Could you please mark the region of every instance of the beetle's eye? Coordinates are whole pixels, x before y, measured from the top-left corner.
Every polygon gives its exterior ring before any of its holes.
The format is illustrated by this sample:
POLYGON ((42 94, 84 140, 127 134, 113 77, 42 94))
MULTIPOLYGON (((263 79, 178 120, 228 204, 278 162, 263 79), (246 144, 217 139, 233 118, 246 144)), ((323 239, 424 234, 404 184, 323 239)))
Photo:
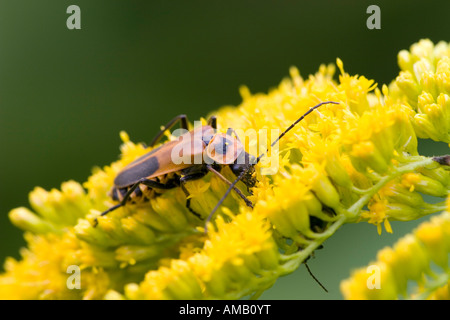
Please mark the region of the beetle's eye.
POLYGON ((215 134, 213 130, 209 130, 207 131, 202 134, 202 138, 203 142, 207 145, 209 144, 214 135, 215 134))

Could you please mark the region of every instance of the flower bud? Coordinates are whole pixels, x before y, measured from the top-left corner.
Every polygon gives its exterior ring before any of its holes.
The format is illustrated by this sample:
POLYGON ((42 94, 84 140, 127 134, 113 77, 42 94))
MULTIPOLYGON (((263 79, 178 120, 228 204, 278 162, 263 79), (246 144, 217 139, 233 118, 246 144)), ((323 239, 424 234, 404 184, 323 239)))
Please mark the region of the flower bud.
POLYGON ((346 170, 344 165, 339 157, 335 156, 329 159, 326 163, 325 169, 330 179, 338 185, 345 187, 349 187, 353 184, 348 173, 346 170))
POLYGON ((387 250, 391 250, 391 257, 389 261, 386 258, 385 251, 381 250, 377 255, 377 259, 388 264, 394 274, 399 290, 402 294, 406 294, 407 285, 407 281, 412 279, 416 280, 420 280, 424 270, 427 268, 428 263, 427 254, 412 235, 407 235, 399 240, 394 246, 393 249, 385 249, 387 250))
POLYGON ((411 191, 414 190, 421 193, 437 197, 445 197, 448 193, 447 188, 444 187, 440 182, 435 180, 431 178, 418 173, 410 173, 403 175, 401 184, 406 188, 409 188, 411 191))
POLYGON ((176 206, 172 198, 169 197, 165 195, 157 197, 151 200, 151 205, 155 213, 162 217, 166 221, 167 221, 173 231, 179 231, 184 230, 187 226, 187 221, 186 216, 187 212, 179 207, 176 206))
POLYGON ((446 171, 443 166, 439 166, 439 167, 432 169, 423 168, 419 170, 418 171, 425 176, 433 180, 437 181, 447 188, 450 184, 450 173, 447 169, 446 171))
POLYGON ((104 297, 105 300, 124 300, 126 299, 125 296, 114 290, 108 290, 104 297))
POLYGON ((364 141, 353 145, 350 155, 352 161, 355 165, 360 167, 360 169, 364 168, 363 171, 368 167, 379 173, 383 173, 387 171, 388 167, 388 164, 372 141, 364 141))
POLYGON ((137 208, 135 213, 133 214, 133 218, 139 222, 150 227, 151 228, 161 232, 166 232, 168 233, 173 232, 173 229, 169 222, 158 214, 152 210, 147 208, 137 208))
MULTIPOLYGON (((448 269, 448 254, 450 251, 450 233, 446 235, 446 231, 450 231, 450 219, 445 219, 445 215, 444 215, 433 218, 430 222, 426 222, 420 225, 418 229, 415 231, 415 235, 424 245, 431 259, 439 266, 445 270, 448 269)), ((447 213, 447 218, 449 217, 447 213)))
POLYGON ((415 130, 418 137, 424 139, 430 138, 434 140, 435 141, 439 141, 441 134, 435 127, 433 123, 429 119, 428 115, 424 114, 416 114, 414 117, 413 126, 415 130))
POLYGON ((115 258, 119 261, 124 262, 128 264, 133 265, 137 262, 155 257, 160 254, 161 248, 155 245, 151 246, 147 245, 146 246, 132 245, 126 245, 118 247, 115 251, 115 258))
POLYGON ((331 208, 335 208, 339 207, 340 203, 340 198, 339 194, 334 186, 326 175, 323 174, 316 177, 311 183, 311 187, 317 197, 322 203, 331 208))
POLYGON ((448 56, 444 56, 438 61, 436 69, 436 76, 435 80, 438 87, 438 91, 444 93, 450 93, 450 57, 448 56))
POLYGON ((149 245, 155 243, 155 233, 149 228, 143 224, 139 222, 133 217, 129 217, 121 219, 121 223, 124 230, 127 235, 140 243, 149 245))
POLYGON ((50 232, 59 232, 52 224, 45 220, 39 217, 28 209, 23 207, 18 208, 14 209, 9 212, 9 218, 14 225, 24 230, 29 231, 36 234, 42 234, 50 232))
MULTIPOLYGON (((115 240, 108 235, 101 227, 93 227, 92 223, 84 219, 80 219, 78 223, 74 228, 75 235, 81 240, 94 245, 104 247, 109 247, 119 245, 120 241, 115 240)), ((98 221, 100 226, 110 224, 111 218, 107 217, 103 217, 106 218, 98 221), (108 220, 105 219, 109 218, 108 220)))
POLYGON ((258 252, 255 252, 255 255, 258 259, 263 270, 274 270, 279 264, 279 253, 275 244, 271 248, 265 249, 258 252))
POLYGON ((401 70, 411 70, 412 68, 413 63, 411 59, 411 54, 406 50, 401 50, 398 54, 398 64, 401 70))
POLYGON ((402 71, 396 79, 396 83, 399 88, 401 89, 408 99, 408 101, 414 109, 417 105, 417 97, 421 92, 421 90, 419 86, 415 80, 412 74, 408 71, 402 71))
POLYGON ((394 278, 388 266, 383 261, 370 264, 375 268, 361 268, 353 271, 350 278, 342 281, 340 287, 345 299, 354 300, 359 300, 363 299, 370 300, 389 300, 397 298, 397 290, 394 278), (375 287, 378 283, 379 288, 375 287))

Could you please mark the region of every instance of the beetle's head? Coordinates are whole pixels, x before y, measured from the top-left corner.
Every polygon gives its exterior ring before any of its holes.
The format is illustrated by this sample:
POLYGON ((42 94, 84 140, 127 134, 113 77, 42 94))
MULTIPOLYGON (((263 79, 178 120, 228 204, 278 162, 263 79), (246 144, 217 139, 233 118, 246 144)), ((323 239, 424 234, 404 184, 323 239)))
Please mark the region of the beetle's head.
POLYGON ((235 162, 235 161, 244 150, 243 145, 236 138, 231 136, 224 133, 216 133, 211 140, 205 149, 206 155, 213 160, 218 164, 231 164, 235 162))

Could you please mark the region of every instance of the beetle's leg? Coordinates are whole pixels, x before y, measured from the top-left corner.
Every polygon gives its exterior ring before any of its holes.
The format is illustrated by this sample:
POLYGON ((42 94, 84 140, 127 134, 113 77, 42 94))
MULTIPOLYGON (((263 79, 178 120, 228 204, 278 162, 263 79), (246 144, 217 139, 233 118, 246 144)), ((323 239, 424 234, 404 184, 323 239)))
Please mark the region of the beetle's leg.
MULTIPOLYGON (((115 210, 120 207, 125 205, 130 196, 139 185, 141 182, 139 181, 136 183, 131 187, 129 189, 125 195, 123 197, 120 203, 108 209, 100 214, 100 216, 103 216, 115 210)), ((97 216, 94 221, 94 227, 97 226, 98 222, 97 216)))
POLYGON ((187 175, 184 176, 180 178, 180 185, 187 198, 186 201, 186 208, 192 213, 200 219, 203 220, 201 215, 192 209, 190 205, 191 205, 191 198, 189 198, 190 194, 189 192, 184 185, 187 181, 200 179, 206 175, 207 171, 205 172, 198 172, 187 175))
MULTIPOLYGON (((103 216, 109 213, 110 212, 111 212, 124 205, 122 202, 116 205, 111 207, 105 211, 100 214, 100 216, 103 216)), ((98 222, 97 216, 94 220, 94 227, 97 226, 98 222)))
POLYGON ((153 147, 156 144, 160 141, 163 136, 165 132, 165 131, 171 129, 179 120, 180 122, 180 128, 187 130, 188 130, 188 125, 187 116, 183 114, 177 116, 167 123, 164 127, 153 139, 150 143, 149 146, 153 147))
POLYGON ((216 116, 211 116, 208 121, 207 124, 211 126, 213 129, 217 129, 217 120, 216 116))
POLYGON ((163 190, 171 189, 177 187, 177 185, 174 181, 166 182, 168 183, 163 183, 156 181, 143 178, 138 181, 137 184, 143 184, 151 188, 158 189, 165 189, 163 190))
MULTIPOLYGON (((253 208, 253 203, 235 186, 233 186, 233 189, 245 202, 248 207, 253 208)), ((233 184, 219 172, 213 168, 209 165, 207 165, 207 169, 218 176, 221 180, 225 182, 229 185, 233 184)))
MULTIPOLYGON (((142 178, 129 188, 127 192, 123 197, 120 203, 108 209, 100 214, 100 216, 104 216, 105 215, 112 211, 113 211, 122 206, 124 206, 132 194, 140 184, 144 184, 152 188, 163 189, 171 189, 176 187, 177 185, 173 182, 166 183, 166 184, 151 180, 144 178, 142 178)), ((98 221, 96 217, 94 221, 94 226, 98 225, 98 221)))

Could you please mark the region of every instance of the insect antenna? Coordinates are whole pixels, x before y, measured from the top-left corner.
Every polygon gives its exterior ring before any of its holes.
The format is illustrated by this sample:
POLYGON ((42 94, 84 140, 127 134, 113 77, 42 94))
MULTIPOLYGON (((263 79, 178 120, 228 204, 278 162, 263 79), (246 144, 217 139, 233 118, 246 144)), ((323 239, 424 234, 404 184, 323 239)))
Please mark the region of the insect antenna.
POLYGON ((306 265, 307 270, 310 275, 319 285, 320 286, 321 286, 324 291, 328 293, 328 291, 325 287, 314 275, 311 271, 307 263, 305 262, 304 261, 305 267, 306 265))
MULTIPOLYGON (((338 102, 328 101, 327 102, 323 102, 313 107, 312 107, 293 123, 282 133, 280 135, 271 145, 270 147, 272 147, 288 132, 293 128, 308 115, 316 109, 325 104, 339 104, 338 102)), ((269 147, 265 152, 258 156, 256 163, 258 163, 261 159, 263 157, 268 153, 269 149, 269 147)))
MULTIPOLYGON (((248 171, 250 167, 250 165, 247 169, 243 170, 235 180, 231 183, 229 187, 225 193, 210 213, 205 222, 205 234, 207 231, 207 226, 211 219, 213 215, 217 210, 237 183, 239 182, 248 171)), ((312 107, 293 123, 284 131, 283 131, 275 141, 271 143, 270 148, 274 146, 284 135, 292 129, 309 114, 316 109, 325 104, 339 104, 338 102, 326 101, 327 102, 322 102, 312 107)), ((268 154, 269 148, 257 157, 255 163, 251 165, 258 164, 262 157, 268 154)))

